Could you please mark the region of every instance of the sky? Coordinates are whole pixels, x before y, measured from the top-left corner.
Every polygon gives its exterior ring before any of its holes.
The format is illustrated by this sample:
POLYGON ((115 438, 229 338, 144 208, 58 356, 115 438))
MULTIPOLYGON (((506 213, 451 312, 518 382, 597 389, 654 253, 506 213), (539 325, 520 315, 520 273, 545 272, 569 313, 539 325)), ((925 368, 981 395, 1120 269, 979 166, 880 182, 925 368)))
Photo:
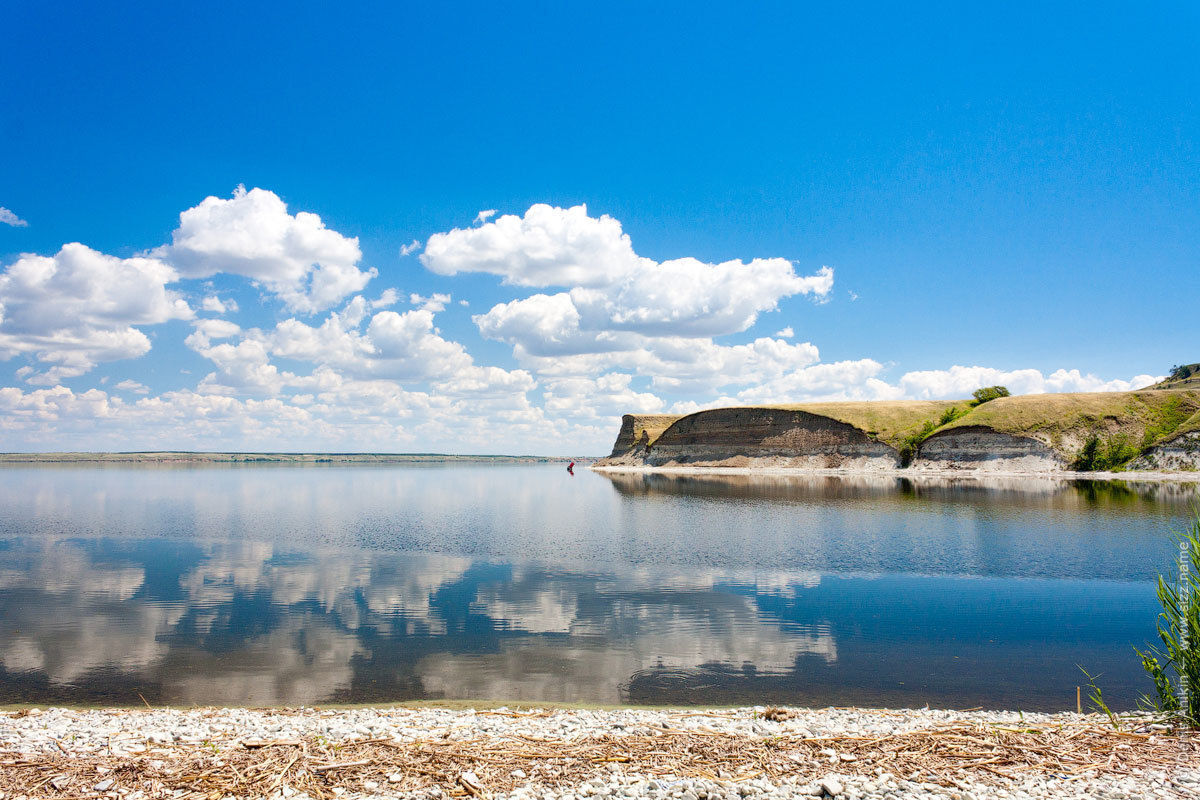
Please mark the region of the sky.
POLYGON ((938 4, 660 3, 198 4, 9 3, 0 24, 0 451, 144 449, 606 454, 623 413, 683 413, 707 407, 827 399, 952 399, 997 382, 1017 393, 1135 389, 1200 356, 1200 101, 1200 9, 1189 3, 938 4))

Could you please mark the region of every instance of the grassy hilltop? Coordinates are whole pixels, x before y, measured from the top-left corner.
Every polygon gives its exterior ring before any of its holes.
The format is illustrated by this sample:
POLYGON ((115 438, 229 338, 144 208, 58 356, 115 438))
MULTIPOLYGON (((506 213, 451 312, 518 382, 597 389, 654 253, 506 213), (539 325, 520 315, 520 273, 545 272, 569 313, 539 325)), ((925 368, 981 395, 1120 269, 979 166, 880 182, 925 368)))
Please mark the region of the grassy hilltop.
POLYGON ((1200 389, 1200 363, 1174 366, 1169 376, 1162 381, 1147 388, 1152 389, 1200 389))

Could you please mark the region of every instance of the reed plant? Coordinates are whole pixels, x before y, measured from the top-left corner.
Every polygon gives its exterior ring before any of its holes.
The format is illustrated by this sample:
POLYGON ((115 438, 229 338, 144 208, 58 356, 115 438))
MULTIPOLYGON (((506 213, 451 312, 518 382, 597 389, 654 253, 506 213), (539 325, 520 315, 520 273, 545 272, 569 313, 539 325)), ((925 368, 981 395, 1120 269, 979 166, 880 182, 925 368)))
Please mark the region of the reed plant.
POLYGON ((1135 648, 1145 670, 1154 683, 1154 693, 1143 695, 1142 703, 1147 709, 1159 712, 1190 728, 1200 728, 1200 506, 1193 508, 1193 522, 1178 538, 1177 576, 1170 579, 1160 574, 1157 584, 1157 594, 1162 610, 1159 616, 1157 630, 1160 644, 1148 644, 1145 650, 1135 648))

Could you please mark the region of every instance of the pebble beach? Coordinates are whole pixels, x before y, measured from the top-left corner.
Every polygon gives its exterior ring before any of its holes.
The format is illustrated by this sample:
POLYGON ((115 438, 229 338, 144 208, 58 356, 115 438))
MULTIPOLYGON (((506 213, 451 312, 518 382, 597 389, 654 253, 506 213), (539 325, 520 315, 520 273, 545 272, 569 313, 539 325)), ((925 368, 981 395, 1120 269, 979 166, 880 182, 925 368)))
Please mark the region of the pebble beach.
POLYGON ((0 800, 31 798, 87 798, 112 800, 265 798, 358 800, 364 798, 562 800, 646 798, 650 800, 727 800, 826 797, 848 800, 916 798, 1200 798, 1200 739, 1144 717, 1122 718, 1116 727, 1099 715, 972 711, 772 708, 690 709, 371 708, 254 710, 237 708, 80 710, 53 708, 0 712, 0 800))

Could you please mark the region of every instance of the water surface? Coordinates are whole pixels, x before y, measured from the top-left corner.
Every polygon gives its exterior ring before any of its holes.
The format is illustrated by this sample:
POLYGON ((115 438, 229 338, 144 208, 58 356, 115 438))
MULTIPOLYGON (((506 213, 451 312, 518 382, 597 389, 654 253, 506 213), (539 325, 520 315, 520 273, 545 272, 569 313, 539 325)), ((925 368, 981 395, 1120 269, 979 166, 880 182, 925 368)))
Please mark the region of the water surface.
POLYGON ((0 703, 298 704, 447 699, 661 703, 764 703, 1072 709, 1083 664, 1120 708, 1148 689, 1131 647, 1153 637, 1157 609, 1153 580, 1172 565, 1173 538, 1199 494, 1195 485, 1132 485, 1046 480, 977 482, 846 477, 600 475, 580 468, 572 478, 559 464, 408 466, 27 466, 0 468, 0 703))

